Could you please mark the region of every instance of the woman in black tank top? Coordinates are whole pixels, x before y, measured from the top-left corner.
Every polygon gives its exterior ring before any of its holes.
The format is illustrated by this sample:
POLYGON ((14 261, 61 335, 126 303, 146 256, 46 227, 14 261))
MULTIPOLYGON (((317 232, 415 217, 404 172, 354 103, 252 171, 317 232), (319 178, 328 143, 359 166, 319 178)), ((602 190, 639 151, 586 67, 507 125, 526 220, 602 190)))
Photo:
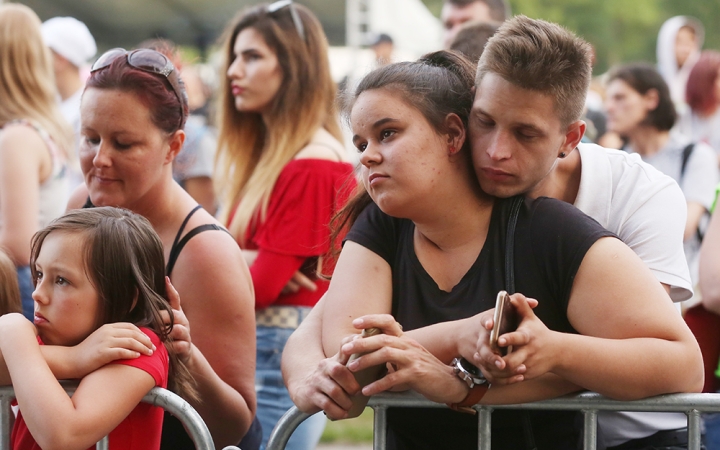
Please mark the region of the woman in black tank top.
MULTIPOLYGON (((182 307, 175 310, 174 349, 185 362, 196 381, 200 400, 187 399, 198 411, 210 430, 216 447, 237 445, 246 434, 250 440, 242 443, 242 448, 258 448, 260 430, 252 426, 255 410, 254 369, 255 361, 254 313, 252 288, 247 267, 234 240, 216 220, 201 208, 172 178, 172 163, 184 142, 183 126, 187 115, 187 99, 182 82, 169 60, 159 53, 149 50, 130 52, 116 49, 103 55, 94 66, 85 91, 81 108, 83 140, 79 151, 86 184, 75 192, 69 206, 120 206, 147 217, 164 244, 167 272, 182 299, 182 307)), ((162 448, 175 449, 195 448, 179 422, 167 415, 164 423, 162 448)))

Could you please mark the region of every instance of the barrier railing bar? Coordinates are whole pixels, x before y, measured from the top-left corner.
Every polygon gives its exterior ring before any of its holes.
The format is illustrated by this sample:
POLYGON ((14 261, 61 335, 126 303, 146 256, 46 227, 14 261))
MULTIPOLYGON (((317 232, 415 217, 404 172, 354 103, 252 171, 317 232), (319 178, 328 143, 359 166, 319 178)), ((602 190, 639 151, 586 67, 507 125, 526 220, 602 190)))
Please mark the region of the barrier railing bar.
POLYGON ((2 392, 0 395, 0 430, 1 436, 0 445, 4 449, 10 449, 10 414, 12 414, 11 409, 11 402, 14 397, 6 392, 2 392))
POLYGON ((597 410, 593 409, 586 409, 582 411, 584 418, 583 432, 584 450, 596 450, 597 438, 597 410))
POLYGON ((374 408, 374 419, 373 442, 373 448, 379 450, 385 450, 387 443, 387 407, 381 405, 374 408))
MULTIPOLYGON (((149 391, 141 401, 162 408, 181 420, 197 449, 204 450, 214 450, 215 447, 209 430, 197 411, 187 402, 176 394, 163 388, 155 387, 149 391)), ((15 396, 12 386, 1 386, 0 391, 0 449, 10 449, 10 428, 11 402, 15 396)), ((69 396, 73 394, 77 385, 70 382, 61 382, 69 396)), ((96 450, 105 450, 109 448, 107 436, 96 444, 96 450)), ((225 450, 240 450, 235 447, 225 447, 225 450)), ((303 419, 294 424, 293 430, 303 419)))
MULTIPOLYGON (((478 450, 490 450, 491 412, 496 409, 539 410, 573 410, 582 411, 584 415, 584 448, 588 450, 596 450, 597 428, 597 411, 683 412, 688 416, 688 450, 700 450, 700 413, 709 412, 720 412, 720 394, 673 394, 654 397, 636 401, 621 401, 613 400, 591 392, 581 393, 533 403, 510 405, 476 406, 479 417, 478 450)), ((391 407, 445 407, 445 405, 431 402, 413 391, 402 393, 385 393, 371 397, 368 406, 376 410, 374 441, 374 450, 385 450, 386 430, 386 408, 391 407)), ((290 436, 297 426, 309 416, 293 407, 281 419, 273 430, 267 445, 267 450, 283 450, 290 436)))
POLYGON ((96 445, 96 450, 109 450, 109 437, 105 435, 96 445))
POLYGON ((491 420, 492 408, 486 407, 477 407, 476 409, 478 417, 478 450, 491 450, 491 442, 487 437, 491 436, 491 420))
POLYGON ((701 424, 700 411, 694 409, 687 412, 688 420, 688 450, 701 450, 701 424))

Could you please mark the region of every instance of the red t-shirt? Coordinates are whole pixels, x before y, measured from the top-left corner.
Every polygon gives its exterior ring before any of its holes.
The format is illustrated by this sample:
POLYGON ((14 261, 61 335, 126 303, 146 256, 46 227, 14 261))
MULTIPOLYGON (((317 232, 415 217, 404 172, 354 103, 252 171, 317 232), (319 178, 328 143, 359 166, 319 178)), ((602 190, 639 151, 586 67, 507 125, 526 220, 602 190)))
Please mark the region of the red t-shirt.
MULTIPOLYGON (((110 449, 119 450, 156 450, 160 448, 160 442, 164 412, 162 408, 141 402, 109 435, 110 449)), ((139 368, 147 372, 154 378, 156 386, 167 388, 169 365, 169 358, 166 348, 159 338, 152 330, 145 328, 140 328, 145 334, 149 336, 156 349, 151 356, 142 355, 136 359, 120 360, 115 361, 111 364, 121 364, 139 368)), ((18 411, 11 437, 11 446, 13 450, 40 450, 39 446, 35 441, 25 423, 21 411, 18 411)), ((87 450, 95 449, 94 445, 87 450)))
MULTIPOLYGON (((263 223, 254 223, 247 229, 245 249, 260 251, 250 270, 255 290, 256 310, 272 305, 314 306, 328 288, 328 282, 311 276, 319 288, 313 292, 303 289, 291 294, 280 294, 283 288, 294 274, 308 259, 328 254, 330 247, 330 220, 346 202, 355 189, 356 183, 353 166, 349 163, 320 159, 296 159, 289 162, 283 169, 274 187, 269 201, 266 219, 263 223)), ((325 258, 323 262, 323 272, 329 273, 333 263, 325 258)))

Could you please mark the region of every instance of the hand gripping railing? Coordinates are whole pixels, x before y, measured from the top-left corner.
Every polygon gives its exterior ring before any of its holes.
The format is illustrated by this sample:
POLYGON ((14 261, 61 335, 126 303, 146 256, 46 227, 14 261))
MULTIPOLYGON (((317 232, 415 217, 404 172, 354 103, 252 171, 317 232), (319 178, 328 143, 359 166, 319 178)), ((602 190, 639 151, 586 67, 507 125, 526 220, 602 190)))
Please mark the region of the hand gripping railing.
MULTIPOLYGON (((187 402, 176 394, 163 388, 155 387, 146 394, 142 401, 162 408, 177 417, 183 424, 197 449, 204 450, 214 450, 215 447, 209 430, 197 411, 187 402)), ((10 406, 12 401, 15 397, 12 386, 2 386, 0 390, 0 450, 10 449, 10 414, 12 414, 10 406)), ((108 438, 106 437, 96 444, 96 450, 107 450, 109 446, 108 438)), ((77 384, 62 382, 64 388, 71 396, 74 392, 77 384)), ((222 450, 240 450, 236 447, 230 446, 222 450)))
MULTIPOLYGON (((539 402, 515 405, 474 406, 478 413, 478 450, 490 450, 491 434, 491 413, 495 409, 540 410, 578 410, 584 414, 584 450, 595 450, 597 438, 597 411, 683 412, 688 416, 688 450, 700 450, 701 438, 700 413, 709 412, 720 412, 720 394, 676 394, 659 396, 637 401, 617 401, 606 398, 596 393, 587 392, 539 402)), ((377 450, 386 450, 386 412, 388 407, 446 407, 445 405, 432 402, 413 392, 404 393, 386 393, 372 397, 367 405, 375 410, 373 448, 377 450)), ((310 416, 293 407, 281 419, 271 433, 266 450, 283 450, 295 428, 310 416)))

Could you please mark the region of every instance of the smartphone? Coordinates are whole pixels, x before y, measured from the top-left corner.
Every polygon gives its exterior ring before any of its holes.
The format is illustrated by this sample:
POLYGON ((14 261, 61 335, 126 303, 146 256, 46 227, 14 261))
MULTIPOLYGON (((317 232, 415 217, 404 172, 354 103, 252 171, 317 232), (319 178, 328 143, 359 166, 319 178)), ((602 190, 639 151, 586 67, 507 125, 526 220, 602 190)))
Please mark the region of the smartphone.
MULTIPOLYGON (((378 379, 385 367, 384 365, 376 365, 353 373, 357 381, 361 388, 378 379)), ((359 393, 351 397, 353 405, 348 412, 348 418, 351 418, 359 416, 365 408, 369 399, 360 392, 359 393)), ((364 338, 377 335, 382 333, 381 329, 372 327, 363 330, 361 336, 364 338)), ((348 364, 363 355, 365 353, 355 353, 357 354, 352 354, 348 360, 348 364)))
POLYGON ((498 340, 501 335, 514 331, 517 327, 517 314, 513 306, 510 301, 510 297, 506 291, 502 290, 497 294, 493 327, 490 334, 490 346, 492 350, 504 356, 513 350, 511 346, 505 347, 498 346, 498 340))
MULTIPOLYGON (((361 337, 363 338, 373 336, 380 334, 382 334, 382 330, 379 328, 371 327, 373 328, 367 328, 362 330, 361 337)), ((348 360, 348 363, 362 356, 362 354, 358 353, 354 353, 356 354, 352 354, 348 360)))

